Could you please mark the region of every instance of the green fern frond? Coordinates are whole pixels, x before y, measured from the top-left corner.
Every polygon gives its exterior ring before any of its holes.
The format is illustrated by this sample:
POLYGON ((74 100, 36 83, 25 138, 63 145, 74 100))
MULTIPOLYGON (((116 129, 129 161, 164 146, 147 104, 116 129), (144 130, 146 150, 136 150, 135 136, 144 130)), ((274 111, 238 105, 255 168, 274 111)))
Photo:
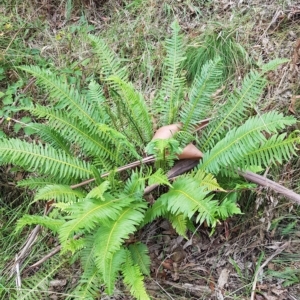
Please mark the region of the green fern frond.
POLYGON ((80 92, 75 89, 68 84, 62 77, 58 77, 49 70, 41 68, 37 66, 24 66, 18 68, 34 76, 37 80, 37 84, 42 86, 44 88, 49 92, 49 96, 54 100, 56 110, 57 109, 63 109, 67 110, 70 114, 79 118, 83 121, 87 120, 90 122, 95 123, 91 116, 94 109, 92 105, 86 101, 80 94, 80 92))
POLYGON ((154 139, 149 142, 145 149, 148 154, 153 155, 155 156, 156 160, 155 159, 155 164, 156 168, 166 169, 166 167, 171 167, 174 163, 174 161, 178 159, 178 154, 182 153, 182 149, 180 146, 180 142, 174 138, 162 139, 156 138, 158 139, 154 139))
POLYGON ((178 214, 174 215, 175 214, 169 214, 168 218, 171 224, 178 234, 186 238, 186 233, 188 228, 187 227, 187 217, 182 214, 178 214))
POLYGON ((130 252, 127 250, 126 260, 124 264, 122 269, 122 273, 124 277, 124 280, 125 284, 129 286, 131 294, 136 298, 139 300, 150 300, 150 298, 147 293, 145 288, 143 278, 144 280, 144 278, 138 265, 134 264, 133 263, 130 252))
MULTIPOLYGON (((114 145, 113 143, 127 143, 131 150, 135 148, 129 143, 127 139, 118 132, 108 127, 104 124, 97 124, 92 130, 93 124, 88 127, 84 125, 77 119, 64 112, 40 106, 36 106, 32 111, 33 114, 41 118, 47 118, 49 121, 48 125, 57 130, 74 142, 80 144, 84 151, 95 159, 102 159, 109 168, 107 171, 113 168, 115 164, 121 165, 125 162, 120 154, 113 151, 114 145), (93 130, 93 133, 89 132, 93 130)), ((137 155, 134 149, 132 154, 137 155)))
MULTIPOLYGON (((129 125, 128 129, 133 140, 135 140, 137 145, 145 144, 150 141, 153 136, 153 127, 151 119, 143 95, 135 90, 135 89, 131 83, 126 82, 115 76, 112 76, 107 79, 114 83, 118 88, 120 97, 119 104, 116 105, 122 106, 122 115, 129 121, 127 121, 129 125)), ((119 116, 120 119, 123 116, 119 116)))
POLYGON ((48 298, 49 294, 49 283, 52 278, 59 272, 59 270, 66 262, 65 260, 61 260, 51 263, 50 267, 48 265, 46 270, 41 270, 32 276, 22 279, 22 288, 18 292, 17 297, 12 297, 9 299, 24 300, 37 300, 44 299, 48 298))
POLYGON ((216 224, 217 220, 215 216, 218 206, 216 201, 211 200, 213 197, 208 195, 209 191, 205 187, 199 186, 199 183, 195 179, 186 177, 181 177, 176 180, 169 191, 161 196, 157 201, 158 202, 159 200, 166 206, 168 211, 174 215, 181 214, 185 217, 191 218, 196 212, 198 213, 197 222, 204 223, 202 222, 206 221, 208 225, 214 227, 216 224))
POLYGON ((34 124, 33 128, 34 128, 36 134, 41 137, 42 140, 50 145, 55 149, 59 149, 64 151, 69 155, 71 155, 70 145, 70 141, 67 139, 59 132, 51 128, 47 125, 43 124, 34 124))
POLYGON ((105 141, 105 139, 109 140, 109 138, 118 150, 118 154, 123 153, 127 153, 129 157, 130 158, 135 157, 133 158, 139 159, 141 158, 139 154, 137 152, 133 143, 130 142, 126 136, 121 133, 117 130, 112 128, 105 124, 98 124, 96 128, 98 131, 101 138, 105 141))
POLYGON ((106 291, 108 294, 112 294, 114 289, 116 279, 119 271, 121 271, 123 267, 123 265, 126 259, 126 253, 127 251, 123 248, 121 248, 115 252, 109 257, 105 260, 103 260, 101 264, 100 271, 102 275, 102 278, 106 286, 106 291))
POLYGON ((283 58, 276 58, 267 63, 262 65, 261 68, 263 72, 267 72, 276 70, 280 65, 286 63, 290 61, 289 59, 283 58))
POLYGON ((179 147, 182 149, 184 149, 187 145, 195 140, 194 130, 193 132, 186 131, 184 130, 180 130, 173 135, 173 139, 174 139, 179 142, 179 147))
POLYGON ((100 276, 99 271, 95 265, 93 263, 92 268, 92 272, 91 270, 88 274, 84 273, 83 273, 79 281, 77 286, 70 296, 67 299, 93 300, 98 298, 100 292, 99 288, 101 284, 100 276))
POLYGON ((297 155, 295 149, 295 145, 300 142, 300 137, 294 137, 292 133, 288 138, 285 133, 280 135, 274 135, 263 144, 256 148, 248 152, 243 158, 243 161, 239 165, 249 166, 253 165, 260 166, 267 166, 271 163, 279 162, 281 164, 283 160, 288 161, 291 157, 292 154, 297 155))
POLYGON ((94 35, 88 34, 88 38, 91 42, 93 49, 93 50, 98 56, 99 60, 101 64, 101 70, 106 79, 111 76, 117 76, 123 80, 127 81, 128 79, 128 73, 126 68, 121 66, 121 62, 115 54, 108 46, 106 42, 102 39, 94 35))
POLYGON ((199 182, 199 185, 204 187, 209 191, 224 191, 224 189, 218 184, 217 180, 213 175, 209 173, 205 173, 203 170, 199 169, 195 175, 192 177, 199 182))
POLYGON ((179 108, 182 102, 182 97, 181 99, 177 96, 182 95, 183 87, 185 83, 185 78, 180 74, 181 70, 181 64, 185 59, 185 55, 182 35, 179 34, 180 30, 180 27, 176 20, 171 25, 172 32, 172 36, 166 40, 166 46, 165 46, 167 53, 164 63, 164 71, 162 85, 159 93, 154 101, 155 105, 155 112, 161 117, 160 125, 168 125, 174 123, 174 122, 178 116, 179 108))
POLYGON ((84 271, 83 276, 85 272, 85 274, 88 278, 89 274, 93 274, 95 265, 94 255, 95 247, 95 233, 92 232, 91 234, 87 235, 85 235, 83 239, 85 240, 85 247, 80 250, 80 261, 84 271))
POLYGON ((108 102, 103 93, 102 86, 95 81, 93 80, 88 84, 87 100, 94 105, 94 113, 92 117, 98 123, 109 124, 111 123, 110 118, 110 116, 108 112, 111 108, 109 106, 107 102, 108 102))
POLYGON ((164 201, 160 198, 155 201, 155 202, 146 212, 144 216, 144 221, 142 225, 144 226, 146 224, 151 222, 158 217, 165 215, 167 212, 167 206, 166 206, 164 201))
POLYGON ((222 61, 218 58, 214 60, 207 62, 203 67, 200 74, 196 76, 193 82, 189 95, 189 101, 184 102, 180 112, 181 122, 183 123, 182 130, 192 132, 199 121, 206 118, 212 108, 212 101, 211 97, 213 93, 220 86, 222 77, 222 61))
POLYGON ((73 255, 73 259, 74 259, 78 256, 75 255, 80 252, 80 250, 84 249, 86 246, 86 239, 81 237, 82 238, 70 239, 68 240, 66 244, 64 244, 64 245, 60 252, 62 255, 69 252, 73 255))
POLYGON ((42 174, 48 174, 59 178, 63 178, 67 177, 72 178, 88 178, 92 175, 89 164, 85 162, 69 156, 63 151, 56 150, 47 145, 43 146, 40 144, 36 144, 24 142, 17 139, 10 139, 6 140, 3 140, 0 145, 0 155, 2 163, 10 163, 13 161, 15 165, 20 166, 29 171, 36 171, 42 174))
POLYGON ((117 219, 122 209, 130 204, 134 200, 126 196, 122 197, 121 195, 117 198, 109 194, 105 194, 105 201, 91 199, 87 199, 83 200, 65 208, 65 210, 71 215, 67 218, 70 219, 61 227, 59 231, 59 235, 62 245, 66 243, 69 237, 77 231, 84 229, 86 231, 91 231, 98 225, 109 220, 113 220, 117 219))
POLYGON ((106 221, 104 226, 100 227, 97 232, 97 236, 95 239, 96 247, 96 264, 99 268, 103 267, 103 263, 113 255, 113 253, 119 250, 124 240, 128 238, 130 234, 135 233, 136 227, 140 224, 144 217, 143 211, 145 208, 145 203, 139 203, 137 204, 131 204, 130 207, 125 207, 113 221, 106 221))
MULTIPOLYGON (((212 149, 205 154, 203 160, 199 163, 199 168, 208 172, 216 174, 222 169, 226 173, 226 167, 230 167, 233 166, 238 167, 236 164, 241 161, 246 157, 248 153, 253 153, 252 158, 256 152, 257 148, 264 147, 267 140, 263 134, 264 131, 268 133, 275 133, 279 130, 283 129, 287 126, 293 124, 297 121, 292 117, 285 117, 281 114, 272 111, 262 115, 258 115, 250 118, 241 126, 230 130, 223 139, 216 144, 212 149)), ((277 148, 274 145, 276 144, 276 140, 272 139, 273 147, 274 152, 277 148)), ((282 157, 282 153, 276 152, 275 158, 282 157)), ((271 148, 270 148, 269 156, 273 155, 271 148)), ((282 143, 279 139, 278 143, 282 143)), ((267 151, 267 147, 263 149, 267 151)), ((263 162, 267 162, 264 159, 263 162)))
POLYGON ((38 190, 34 198, 34 201, 43 200, 47 200, 54 199, 58 202, 64 202, 68 203, 75 202, 78 198, 81 199, 85 197, 86 193, 81 190, 75 189, 70 188, 70 186, 64 185, 48 185, 38 190))
POLYGON ((84 241, 84 246, 77 254, 80 258, 80 260, 83 271, 77 286, 70 296, 70 300, 74 297, 78 297, 83 300, 85 299, 89 299, 93 300, 98 296, 100 291, 99 288, 103 282, 99 271, 95 264, 94 258, 95 242, 95 234, 86 235, 83 239, 84 241))
POLYGON ((94 188, 90 191, 86 197, 86 198, 93 199, 99 199, 104 201, 105 200, 104 193, 108 190, 110 186, 110 182, 108 181, 104 181, 98 186, 94 188))
POLYGON ((123 266, 122 272, 124 279, 125 284, 130 288, 130 292, 136 299, 141 300, 150 300, 150 297, 149 297, 145 288, 144 282, 144 278, 138 265, 134 264, 132 260, 130 252, 127 249, 126 254, 126 260, 123 266))
POLYGON ((138 265, 141 271, 144 275, 150 275, 150 260, 148 248, 145 244, 139 242, 139 243, 130 244, 128 248, 131 254, 132 259, 134 263, 134 264, 138 265))
POLYGON ((241 214, 240 208, 237 206, 235 201, 229 198, 225 198, 219 206, 217 214, 218 214, 218 218, 225 220, 232 215, 241 214))
POLYGON ((27 187, 31 189, 35 189, 44 187, 47 185, 49 185, 59 183, 63 183, 65 184, 70 183, 70 179, 69 178, 65 178, 68 180, 56 179, 58 178, 52 178, 49 176, 47 177, 34 177, 21 180, 17 182, 17 186, 22 187, 27 187))
POLYGON ((148 179, 148 185, 158 184, 162 185, 166 185, 171 187, 171 184, 170 184, 167 176, 162 169, 158 169, 155 173, 151 174, 148 179))
POLYGON ((226 132, 231 129, 235 126, 241 125, 244 120, 248 117, 248 111, 250 111, 253 105, 258 101, 261 94, 267 83, 266 79, 262 75, 262 74, 254 70, 252 70, 244 79, 240 90, 234 90, 231 94, 225 105, 219 107, 218 112, 218 116, 210 121, 209 126, 205 130, 203 136, 202 141, 205 141, 199 147, 205 152, 213 147, 216 142, 223 138, 226 132))
POLYGON ((58 230, 65 222, 64 220, 53 219, 47 216, 29 215, 24 215, 23 217, 18 220, 17 225, 15 230, 18 232, 22 229, 27 225, 36 225, 38 224, 43 226, 44 227, 48 228, 54 232, 57 232, 58 230))
POLYGON ((131 176, 126 182, 124 188, 124 193, 128 195, 132 196, 136 199, 141 199, 141 198, 143 195, 145 187, 145 179, 142 174, 142 172, 132 172, 131 176))

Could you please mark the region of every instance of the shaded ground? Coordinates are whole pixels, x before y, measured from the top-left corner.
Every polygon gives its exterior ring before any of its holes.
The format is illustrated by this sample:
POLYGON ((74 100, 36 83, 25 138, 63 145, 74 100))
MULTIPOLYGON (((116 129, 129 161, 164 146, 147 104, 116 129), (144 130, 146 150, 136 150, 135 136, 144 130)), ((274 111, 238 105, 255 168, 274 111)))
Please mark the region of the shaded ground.
MULTIPOLYGON (((36 20, 36 25, 40 21, 47 24, 43 30, 32 29, 24 39, 24 43, 31 49, 38 49, 43 57, 52 60, 67 73, 78 69, 82 70, 82 82, 94 71, 90 65, 81 63, 90 56, 85 41, 76 40, 76 35, 81 29, 80 20, 84 11, 87 24, 93 26, 93 32, 100 32, 114 49, 129 60, 132 75, 138 88, 145 89, 149 100, 157 83, 163 54, 162 44, 174 15, 189 38, 196 37, 207 29, 214 26, 215 30, 220 30, 224 27, 234 30, 237 41, 245 47, 252 59, 265 62, 277 57, 291 59, 268 78, 273 84, 269 86, 259 106, 255 108, 256 112, 275 109, 299 117, 300 109, 299 69, 300 63, 300 4, 293 1, 195 1, 152 1, 86 1, 81 5, 76 4, 69 9, 65 2, 45 1, 41 4, 32 2, 30 7, 16 6, 19 16, 29 20, 28 11, 36 20)), ((174 231, 166 221, 156 221, 140 234, 139 238, 148 245, 152 257, 151 278, 147 280, 148 290, 154 299, 251 299, 253 284, 257 291, 254 299, 259 300, 300 299, 300 232, 299 209, 288 200, 282 198, 266 189, 255 188, 255 193, 244 192, 240 204, 244 215, 229 220, 219 225, 213 234, 204 226, 199 227, 185 239, 176 235, 174 231)), ((286 165, 270 170, 266 176, 299 193, 299 161, 293 157, 286 165)), ((60 293, 64 292, 74 284, 69 273, 76 274, 77 267, 73 265, 73 271, 57 275, 58 281, 54 282, 51 289, 60 293)), ((5 174, 9 171, 4 169, 1 178, 3 199, 17 198, 16 193, 6 182, 18 181, 17 174, 8 180, 5 174)), ((121 284, 117 288, 116 296, 109 299, 129 299, 121 284)), ((43 237, 50 249, 57 245, 45 234, 43 237)), ((7 123, 2 123, 3 130, 8 133, 12 131, 7 123)), ((244 65, 235 74, 242 74, 244 65)), ((58 299, 54 293, 50 298, 58 299)))

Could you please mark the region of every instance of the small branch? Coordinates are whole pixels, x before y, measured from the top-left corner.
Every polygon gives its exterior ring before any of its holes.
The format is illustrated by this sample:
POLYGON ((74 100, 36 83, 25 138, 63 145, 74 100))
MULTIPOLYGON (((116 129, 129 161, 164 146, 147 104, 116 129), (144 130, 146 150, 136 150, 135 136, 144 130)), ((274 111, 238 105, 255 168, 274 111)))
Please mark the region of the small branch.
POLYGON ((258 278, 258 276, 266 265, 276 256, 280 254, 290 243, 291 242, 286 242, 271 255, 259 268, 256 273, 254 278, 252 287, 251 298, 250 300, 255 300, 255 296, 256 286, 258 278))
POLYGON ((17 254, 15 258, 16 264, 15 268, 16 270, 16 285, 18 290, 20 289, 22 284, 21 280, 20 271, 18 259, 18 255, 17 254))
POLYGON ((61 250, 61 245, 58 245, 58 246, 54 248, 51 252, 46 255, 41 259, 32 265, 27 268, 24 272, 25 273, 30 269, 32 269, 40 266, 41 265, 47 260, 53 256, 61 250))
POLYGON ((249 171, 244 172, 242 171, 238 171, 238 174, 243 177, 247 180, 265 187, 267 187, 284 196, 299 205, 300 203, 300 195, 289 189, 288 189, 281 185, 271 180, 266 178, 263 176, 253 173, 249 171))
MULTIPOLYGON (((117 168, 117 170, 115 171, 120 172, 126 170, 131 169, 138 166, 155 161, 155 157, 153 156, 149 156, 147 157, 146 157, 141 160, 136 161, 121 167, 117 168)), ((95 178, 92 178, 71 186, 69 186, 73 189, 83 186, 95 181, 95 178)), ((106 172, 101 175, 101 178, 103 178, 107 177, 110 173, 111 172, 106 172)))

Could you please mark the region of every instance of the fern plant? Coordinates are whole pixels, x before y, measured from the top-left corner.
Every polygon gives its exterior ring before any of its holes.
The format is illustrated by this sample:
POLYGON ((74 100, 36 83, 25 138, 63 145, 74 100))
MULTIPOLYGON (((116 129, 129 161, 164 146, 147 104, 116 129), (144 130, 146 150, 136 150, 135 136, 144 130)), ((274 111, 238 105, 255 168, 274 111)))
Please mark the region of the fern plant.
POLYGON ((241 86, 234 89, 224 105, 216 108, 211 97, 222 83, 223 61, 218 57, 205 63, 200 73, 195 78, 192 84, 188 85, 181 69, 181 65, 185 58, 185 48, 179 25, 175 21, 172 25, 172 35, 166 42, 166 57, 161 87, 157 92, 151 110, 141 91, 136 90, 129 80, 128 71, 101 38, 91 35, 87 36, 102 66, 100 80, 90 81, 87 91, 80 91, 64 82, 55 72, 34 66, 25 66, 20 69, 34 76, 38 85, 49 94, 49 106, 36 105, 26 108, 35 116, 44 120, 43 124, 30 124, 42 142, 31 143, 15 139, 0 139, 0 159, 2 164, 12 163, 32 172, 32 177, 19 182, 19 186, 26 186, 36 190, 35 201, 55 199, 54 209, 48 217, 26 215, 18 222, 17 231, 30 224, 40 224, 58 234, 63 253, 70 252, 81 261, 82 274, 77 286, 71 294, 82 299, 95 299, 104 289, 107 294, 113 294, 116 280, 120 275, 133 296, 138 299, 149 299, 144 283, 144 277, 150 275, 150 261, 146 245, 140 242, 130 243, 126 240, 148 223, 159 217, 167 218, 179 234, 185 236, 190 222, 206 223, 213 228, 218 221, 241 212, 234 200, 226 190, 236 179, 236 172, 256 166, 264 167, 276 162, 281 162, 294 153, 294 144, 300 140, 295 134, 285 135, 282 130, 296 122, 293 117, 286 117, 276 112, 250 115, 260 98, 266 83, 265 74, 284 61, 276 60, 246 75, 241 86), (151 149, 161 161, 164 149, 170 149, 170 143, 149 143, 153 135, 153 118, 161 126, 177 122, 181 124, 181 131, 173 137, 172 155, 189 143, 200 120, 206 118, 212 113, 213 118, 208 127, 195 139, 198 147, 204 151, 204 157, 195 170, 179 177, 170 185, 165 170, 143 166, 138 170, 125 171, 120 176, 116 168, 136 160, 144 161, 145 149, 151 149), (161 184, 169 186, 169 191, 161 195, 152 206, 143 197, 146 185, 161 184), (81 184, 82 180, 91 179, 88 185, 81 184), (218 178, 225 182, 221 188, 218 178), (109 175, 105 180, 103 173, 109 175))

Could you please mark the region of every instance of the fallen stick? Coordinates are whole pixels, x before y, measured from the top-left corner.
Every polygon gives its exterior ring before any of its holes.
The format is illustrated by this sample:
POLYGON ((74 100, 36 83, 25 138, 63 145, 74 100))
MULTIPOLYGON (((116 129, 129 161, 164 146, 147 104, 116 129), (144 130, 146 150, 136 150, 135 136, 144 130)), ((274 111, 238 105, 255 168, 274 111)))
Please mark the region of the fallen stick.
POLYGON ((247 180, 257 184, 261 186, 269 188, 291 200, 291 201, 297 203, 299 206, 300 202, 300 195, 289 189, 288 189, 281 185, 263 176, 248 171, 242 172, 244 171, 238 171, 238 174, 243 177, 247 180))

